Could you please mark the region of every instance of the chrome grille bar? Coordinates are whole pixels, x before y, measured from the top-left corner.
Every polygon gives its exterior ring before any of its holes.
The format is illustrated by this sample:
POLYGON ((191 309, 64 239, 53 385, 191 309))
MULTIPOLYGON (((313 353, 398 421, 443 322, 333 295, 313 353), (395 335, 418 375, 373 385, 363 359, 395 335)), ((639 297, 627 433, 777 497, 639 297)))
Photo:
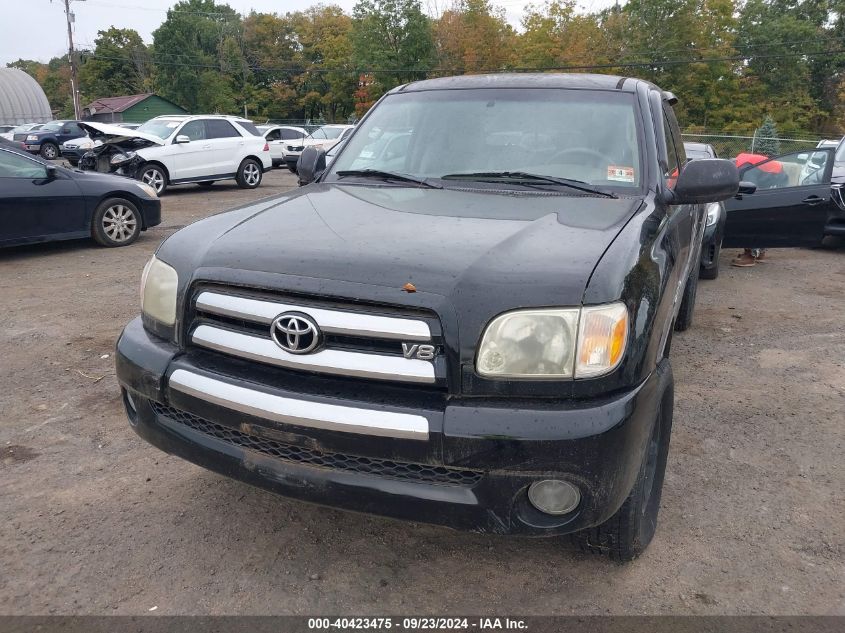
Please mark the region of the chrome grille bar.
POLYGON ((270 324, 280 314, 287 311, 296 311, 306 314, 312 318, 324 332, 328 333, 379 339, 425 342, 431 340, 431 332, 428 324, 424 321, 409 318, 389 317, 356 312, 350 312, 290 304, 218 293, 209 291, 202 291, 196 299, 196 308, 201 311, 263 324, 270 324))
POLYGON ((312 354, 302 355, 291 354, 282 349, 270 339, 203 324, 195 328, 191 335, 191 340, 194 344, 235 356, 282 367, 337 375, 420 383, 436 383, 434 366, 431 362, 390 355, 373 354, 337 349, 323 349, 312 354))
POLYGON ((428 420, 424 416, 335 405, 283 397, 236 385, 182 369, 177 369, 171 375, 169 381, 170 388, 239 412, 283 423, 322 429, 387 437, 423 440, 428 440, 428 420))

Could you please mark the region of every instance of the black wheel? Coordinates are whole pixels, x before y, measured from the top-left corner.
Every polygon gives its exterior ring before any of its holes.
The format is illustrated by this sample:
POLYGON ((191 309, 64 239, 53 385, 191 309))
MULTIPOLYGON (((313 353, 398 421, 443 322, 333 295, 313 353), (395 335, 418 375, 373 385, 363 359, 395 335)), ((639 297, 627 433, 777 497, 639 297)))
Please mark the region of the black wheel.
POLYGON ((680 308, 674 326, 675 331, 682 332, 687 330, 692 324, 697 291, 698 275, 694 268, 687 281, 682 298, 680 308))
POLYGON ((669 385, 660 402, 643 462, 631 492, 619 510, 603 524, 572 534, 572 541, 585 552, 603 555, 620 562, 633 560, 644 552, 655 534, 671 434, 673 413, 673 382, 670 374, 669 385))
POLYGON ((100 204, 94 214, 92 228, 92 234, 95 240, 100 244, 107 247, 113 247, 129 245, 138 239, 141 229, 141 219, 137 207, 130 201, 120 198, 112 198, 104 201, 100 204))
POLYGON ((59 155, 59 151, 58 147, 54 142, 43 142, 40 148, 40 154, 44 159, 51 160, 56 159, 59 155))
POLYGON ((717 278, 719 274, 719 270, 718 263, 714 263, 714 265, 710 268, 701 267, 699 273, 699 278, 701 279, 712 280, 717 278))
POLYGON ((711 259, 712 267, 709 268, 701 267, 699 273, 699 278, 703 279, 712 280, 717 278, 719 274, 719 258, 721 250, 721 239, 720 241, 712 246, 713 251, 711 259))
POLYGON ((254 189, 260 185, 262 178, 262 165, 253 159, 247 158, 241 164, 238 169, 236 176, 236 181, 239 187, 247 189, 254 189))
POLYGON ((201 188, 209 188, 217 181, 205 181, 197 183, 201 188))
POLYGON ((138 179, 154 188, 159 196, 163 194, 167 186, 168 178, 163 168, 154 164, 146 164, 138 172, 138 179))

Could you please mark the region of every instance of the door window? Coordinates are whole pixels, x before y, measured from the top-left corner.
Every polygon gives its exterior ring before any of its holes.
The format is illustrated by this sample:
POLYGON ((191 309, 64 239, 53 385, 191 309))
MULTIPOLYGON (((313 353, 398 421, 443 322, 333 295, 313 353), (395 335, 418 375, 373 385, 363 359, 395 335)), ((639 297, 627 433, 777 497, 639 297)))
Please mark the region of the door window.
POLYGON ((742 180, 752 182, 757 185, 758 190, 769 189, 778 189, 825 184, 826 180, 827 164, 830 158, 830 153, 826 151, 818 151, 806 150, 777 157, 761 163, 742 172, 742 180))
POLYGON ((46 167, 37 162, 16 154, 12 152, 0 151, 0 178, 12 178, 33 179, 46 178, 47 174, 46 167))
POLYGON ((666 169, 663 175, 666 183, 669 188, 674 188, 678 176, 680 164, 677 151, 671 131, 671 126, 668 118, 664 111, 664 119, 663 123, 665 144, 667 153, 667 162, 666 169))
POLYGON ((281 131, 282 139, 287 140, 291 140, 303 138, 304 136, 303 134, 298 132, 295 130, 283 129, 281 131))
POLYGON ((268 132, 264 138, 268 141, 276 141, 281 140, 281 132, 279 129, 275 129, 268 132))
POLYGON ((206 138, 211 139, 239 137, 241 136, 230 122, 219 119, 209 119, 205 121, 206 131, 206 138))
POLYGON ((206 137, 205 122, 198 120, 187 122, 177 134, 187 136, 193 141, 204 140, 206 137))

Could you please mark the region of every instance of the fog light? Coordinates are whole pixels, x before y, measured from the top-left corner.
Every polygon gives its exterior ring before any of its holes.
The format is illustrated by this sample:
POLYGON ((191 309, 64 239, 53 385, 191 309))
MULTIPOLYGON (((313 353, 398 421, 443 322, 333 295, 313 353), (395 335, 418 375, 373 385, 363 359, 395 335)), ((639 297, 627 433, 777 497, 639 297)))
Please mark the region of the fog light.
POLYGON ((539 510, 549 515, 562 515, 573 511, 578 505, 580 501, 580 492, 575 486, 567 482, 559 480, 541 480, 533 483, 528 490, 529 501, 539 510))

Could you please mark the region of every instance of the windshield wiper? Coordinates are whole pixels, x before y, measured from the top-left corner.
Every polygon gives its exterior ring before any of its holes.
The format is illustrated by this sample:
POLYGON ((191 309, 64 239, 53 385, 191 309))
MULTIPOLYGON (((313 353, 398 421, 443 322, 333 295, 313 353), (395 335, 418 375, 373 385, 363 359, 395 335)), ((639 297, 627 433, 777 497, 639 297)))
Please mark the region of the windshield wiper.
POLYGON ((477 172, 448 174, 440 177, 444 180, 469 180, 483 182, 499 182, 503 181, 523 184, 546 183, 560 185, 583 192, 596 194, 611 198, 617 198, 615 194, 593 186, 583 181, 518 171, 502 171, 498 172, 477 172))
POLYGON ((360 170, 344 170, 336 172, 336 175, 340 177, 353 177, 375 178, 387 181, 392 180, 417 184, 430 188, 442 189, 442 186, 429 182, 428 179, 416 177, 399 173, 374 169, 364 169, 360 170))

